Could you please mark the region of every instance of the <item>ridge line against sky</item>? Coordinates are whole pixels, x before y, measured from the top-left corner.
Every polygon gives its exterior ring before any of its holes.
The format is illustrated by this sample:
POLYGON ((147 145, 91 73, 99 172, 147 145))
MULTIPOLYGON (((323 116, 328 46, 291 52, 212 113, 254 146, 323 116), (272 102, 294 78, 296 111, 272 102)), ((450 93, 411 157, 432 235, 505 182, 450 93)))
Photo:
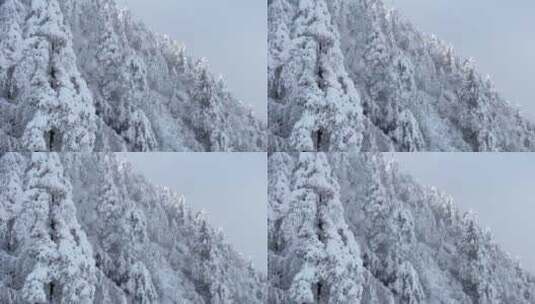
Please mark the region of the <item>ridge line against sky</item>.
POLYGON ((183 195, 187 205, 194 213, 205 209, 208 221, 212 227, 216 229, 221 228, 226 239, 236 251, 242 254, 246 258, 251 258, 256 269, 267 274, 267 190, 267 157, 265 153, 242 152, 228 153, 179 153, 150 152, 146 153, 119 153, 120 157, 129 161, 135 170, 156 186, 164 186, 183 195))
POLYGON ((452 45, 456 53, 464 58, 474 58, 478 71, 484 76, 489 75, 499 94, 520 110, 530 121, 535 122, 535 91, 531 89, 534 78, 531 71, 535 70, 535 40, 526 38, 532 37, 535 26, 535 2, 527 0, 517 0, 513 2, 494 0, 451 1, 446 0, 384 0, 388 8, 394 8, 419 31, 434 35, 438 38, 452 45))
POLYGON ((206 58, 211 72, 216 76, 222 76, 229 89, 235 97, 246 105, 251 105, 256 117, 265 122, 267 121, 267 76, 266 72, 267 62, 267 1, 233 0, 203 0, 187 1, 165 0, 154 1, 138 0, 117 0, 118 5, 128 8, 133 15, 141 20, 155 33, 164 34, 185 45, 188 55, 194 58, 206 58))
MULTIPOLYGON (((132 13, 143 21, 156 32, 167 35, 185 44, 189 54, 197 58, 206 57, 213 73, 223 76, 234 95, 246 104, 251 104, 257 116, 265 121, 267 113, 266 99, 267 85, 266 73, 267 59, 267 1, 228 0, 214 1, 209 0, 187 1, 162 0, 155 3, 142 0, 118 0, 119 4, 128 7, 132 13), (201 13, 207 18, 196 18, 201 13)), ((388 7, 393 7, 397 10, 420 31, 432 34, 452 45, 460 56, 474 58, 479 71, 484 75, 489 74, 497 89, 505 99, 516 105, 533 121, 535 120, 535 91, 529 89, 533 78, 530 71, 535 70, 535 41, 525 38, 531 35, 530 29, 535 28, 535 2, 524 0, 517 0, 514 6, 499 0, 477 0, 465 2, 453 2, 445 0, 428 1, 424 0, 384 0, 388 7)))
POLYGON ((535 229, 535 224, 532 219, 535 214, 535 205, 532 200, 535 196, 535 189, 532 184, 535 177, 535 153, 463 153, 425 152, 427 153, 388 153, 387 157, 392 158, 398 163, 401 171, 410 175, 421 185, 435 187, 439 190, 452 196, 455 205, 462 211, 475 210, 483 228, 489 228, 500 247, 508 252, 514 257, 519 257, 524 268, 535 275, 535 243, 532 237, 532 233, 535 229))

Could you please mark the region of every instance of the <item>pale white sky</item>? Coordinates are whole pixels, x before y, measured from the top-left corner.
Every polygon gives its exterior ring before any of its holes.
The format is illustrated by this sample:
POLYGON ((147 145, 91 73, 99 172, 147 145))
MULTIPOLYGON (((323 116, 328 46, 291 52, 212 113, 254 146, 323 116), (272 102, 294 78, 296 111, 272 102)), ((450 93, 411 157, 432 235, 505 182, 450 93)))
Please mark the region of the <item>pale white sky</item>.
POLYGON ((138 0, 116 0, 120 5, 128 7, 133 14, 142 20, 150 28, 156 32, 167 35, 185 44, 189 54, 196 58, 206 58, 212 72, 216 75, 222 75, 232 93, 244 103, 251 105, 257 117, 267 122, 267 2, 262 0, 160 0, 156 1, 138 0))
POLYGON ((458 207, 465 211, 474 210, 479 216, 481 223, 485 226, 490 228, 499 244, 513 256, 520 257, 525 268, 535 274, 535 239, 533 235, 535 228, 535 153, 387 153, 399 161, 400 167, 403 171, 411 174, 419 182, 424 185, 433 186, 452 195, 458 207))
POLYGON ((226 238, 234 247, 246 257, 250 257, 256 268, 267 273, 267 161, 265 153, 120 153, 132 163, 134 167, 154 184, 165 186, 177 191, 185 196, 187 204, 195 211, 206 210, 209 222, 216 228, 222 228, 226 238))

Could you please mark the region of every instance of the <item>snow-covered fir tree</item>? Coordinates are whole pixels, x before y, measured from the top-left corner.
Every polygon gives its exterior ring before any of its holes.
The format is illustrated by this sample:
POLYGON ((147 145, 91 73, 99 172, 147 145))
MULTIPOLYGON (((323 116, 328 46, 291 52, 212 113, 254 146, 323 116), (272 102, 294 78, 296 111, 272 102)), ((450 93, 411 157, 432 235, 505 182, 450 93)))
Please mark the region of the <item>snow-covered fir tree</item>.
POLYGON ((126 10, 118 7, 115 0, 7 0, 0 3, 0 151, 227 151, 260 151, 266 149, 265 124, 255 117, 250 108, 236 99, 222 81, 213 76, 204 60, 194 60, 186 54, 185 48, 167 37, 152 32, 126 10))
POLYGON ((301 1, 293 7, 281 1, 273 1, 270 5, 270 19, 277 23, 270 30, 270 36, 285 38, 283 42, 273 41, 274 45, 270 45, 270 51, 274 54, 270 57, 269 82, 270 114, 270 125, 274 131, 271 141, 272 150, 284 151, 289 150, 314 151, 344 150, 360 147, 362 139, 362 122, 359 96, 343 67, 343 57, 340 50, 338 37, 330 19, 326 3, 322 1, 301 1), (295 31, 278 25, 286 18, 295 20, 295 31), (280 61, 285 62, 285 67, 276 65, 280 61), (291 132, 284 130, 291 127, 291 132), (278 135, 285 132, 285 136, 278 135))
POLYGON ((114 154, 100 153, 1 153, 0 159, 0 302, 8 304, 29 303, 135 303, 143 304, 160 303, 201 304, 263 303, 266 298, 265 276, 257 271, 228 244, 221 232, 215 231, 201 215, 193 214, 182 196, 166 188, 152 185, 134 171, 127 162, 117 159, 114 154))
POLYGON ((20 211, 16 216, 13 227, 14 253, 20 257, 16 264, 17 274, 23 282, 21 290, 22 299, 29 303, 93 303, 94 297, 96 280, 94 263, 92 251, 85 234, 76 220, 76 210, 72 197, 72 190, 69 182, 65 179, 63 167, 57 154, 33 153, 25 171, 23 200, 16 203, 23 205, 20 211))
POLYGON ((455 205, 451 197, 433 188, 420 185, 409 176, 400 172, 396 163, 385 160, 383 154, 367 153, 326 153, 272 153, 269 157, 269 246, 269 303, 357 303, 376 304, 471 303, 475 304, 508 303, 535 303, 535 276, 522 269, 521 265, 496 244, 491 234, 480 226, 476 215, 469 213, 463 214, 455 205), (340 288, 333 293, 332 284, 340 288), (321 206, 329 206, 328 213, 321 206))
POLYGON ((479 225, 477 219, 473 214, 467 214, 462 224, 462 238, 459 244, 459 250, 464 258, 460 275, 465 291, 472 299, 474 303, 500 303, 495 285, 494 278, 491 268, 491 261, 489 261, 489 243, 490 236, 484 234, 479 225))
MULTIPOLYGON (((280 275, 277 279, 270 281, 278 285, 270 287, 279 291, 270 293, 270 303, 348 303, 352 301, 359 301, 362 295, 362 273, 363 269, 358 246, 343 219, 343 209, 338 196, 338 188, 324 154, 303 153, 294 161, 295 169, 290 180, 290 192, 278 202, 270 200, 269 205, 286 204, 287 212, 276 227, 269 226, 281 234, 276 236, 281 244, 270 247, 270 255, 276 256, 277 262, 269 265, 271 275, 280 275)), ((286 170, 282 167, 270 170, 286 170)), ((270 223, 278 220, 269 218, 270 223)), ((281 167, 280 161, 274 161, 281 167)))
POLYGON ((268 89, 269 131, 270 151, 467 151, 535 151, 535 125, 527 120, 497 92, 491 81, 477 72, 472 61, 459 57, 451 46, 432 36, 419 32, 395 10, 388 9, 381 0, 273 0, 268 2, 268 89))

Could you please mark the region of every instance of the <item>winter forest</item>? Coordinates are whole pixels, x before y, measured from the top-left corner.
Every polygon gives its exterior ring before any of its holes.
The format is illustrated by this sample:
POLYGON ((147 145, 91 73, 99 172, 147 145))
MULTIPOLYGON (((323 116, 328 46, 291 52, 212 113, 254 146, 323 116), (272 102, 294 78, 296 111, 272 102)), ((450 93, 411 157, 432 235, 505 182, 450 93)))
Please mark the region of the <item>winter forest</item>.
POLYGON ((490 232, 479 224, 477 215, 471 212, 461 212, 451 197, 435 188, 420 185, 410 176, 400 172, 397 163, 387 160, 382 154, 370 153, 274 153, 269 156, 268 260, 269 303, 364 303, 407 304, 462 303, 485 304, 535 303, 535 277, 523 269, 519 261, 513 258, 497 244, 490 232))
POLYGON ((223 80, 210 73, 206 60, 195 60, 187 54, 184 46, 164 35, 155 34, 141 22, 132 17, 128 10, 118 7, 114 0, 1 0, 0 5, 0 151, 70 151, 74 152, 117 151, 262 151, 266 149, 264 124, 254 116, 251 110, 235 98, 223 80))
POLYGON ((269 45, 268 80, 269 150, 274 152, 295 151, 484 151, 535 151, 535 125, 526 120, 520 112, 502 97, 492 81, 477 71, 472 60, 459 57, 452 46, 436 37, 421 33, 395 10, 387 9, 382 0, 268 0, 269 45))
MULTIPOLYGON (((463 152, 480 158, 486 152, 535 152, 535 123, 506 97, 506 85, 483 74, 484 67, 462 53, 465 43, 451 44, 421 30, 383 0, 165 0, 155 1, 135 0, 0 0, 0 304, 531 304, 535 304, 535 259, 530 260, 535 244, 529 237, 533 228, 491 206, 506 207, 531 219, 535 208, 526 189, 532 189, 533 171, 524 159, 497 153, 505 161, 468 169, 451 161, 463 152), (460 181, 469 171, 492 176, 494 182, 471 187, 460 181), (426 167, 422 155, 452 151, 441 169, 426 167), (504 199, 477 199, 477 192, 503 188, 504 199), (421 181, 405 157, 398 162, 389 156, 406 154, 426 172, 421 181), (436 176, 463 185, 464 196, 438 182, 436 176), (500 217, 490 225, 480 210, 500 217), (507 233, 491 233, 492 224, 501 225, 507 233), (213 58, 204 59, 198 45, 206 47, 213 58), (495 182, 508 171, 509 183, 495 182), (164 159, 179 155, 181 164, 164 159), (512 256, 520 246, 522 258, 512 256), (213 206, 214 213, 198 211, 213 206)), ((484 24, 494 43, 506 44, 515 39, 506 40, 484 24)), ((447 28, 452 32, 462 32, 472 44, 480 42, 476 34, 447 28)), ((520 97, 531 90, 509 74, 496 73, 528 89, 520 97)), ((512 44, 513 51, 532 52, 523 44, 512 44)), ((512 55, 500 55, 510 70, 512 55)))
POLYGON ((157 303, 202 304, 214 303, 265 303, 265 276, 256 270, 249 261, 241 257, 225 239, 221 232, 212 228, 202 213, 193 213, 181 195, 163 187, 152 185, 142 176, 133 171, 131 165, 113 154, 103 153, 3 153, 0 157, 0 294, 0 304, 19 303, 138 303, 142 304, 157 303))

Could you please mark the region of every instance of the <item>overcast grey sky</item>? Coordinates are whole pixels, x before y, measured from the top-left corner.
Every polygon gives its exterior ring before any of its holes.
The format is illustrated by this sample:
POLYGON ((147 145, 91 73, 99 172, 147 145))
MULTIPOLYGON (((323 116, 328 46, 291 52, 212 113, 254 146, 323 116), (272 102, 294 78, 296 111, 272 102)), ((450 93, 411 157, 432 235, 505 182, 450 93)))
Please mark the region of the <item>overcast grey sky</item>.
POLYGON ((134 15, 142 19, 150 28, 159 33, 165 34, 185 44, 189 54, 197 58, 203 57, 207 58, 211 71, 218 75, 223 75, 228 86, 235 96, 246 104, 250 104, 259 118, 266 121, 267 101, 267 1, 255 0, 160 0, 156 1, 138 0, 117 0, 119 4, 128 7, 134 15))
POLYGON ((216 228, 221 227, 228 241, 240 252, 245 256, 251 258, 257 269, 266 273, 267 269, 267 162, 265 153, 122 153, 135 167, 155 184, 166 186, 177 191, 185 196, 188 205, 196 211, 205 210, 212 226, 216 228))
POLYGON ((535 92, 532 88, 534 80, 533 72, 535 68, 535 39, 533 39, 533 30, 535 26, 535 1, 529 0, 515 0, 511 1, 497 0, 476 0, 462 1, 440 0, 385 0, 385 2, 396 8, 422 31, 432 34, 452 44, 458 53, 466 57, 473 57, 479 69, 484 75, 489 74, 503 96, 513 104, 518 104, 528 117, 535 122, 535 92))
POLYGON ((422 184, 435 187, 452 195, 458 207, 465 211, 474 210, 479 216, 481 223, 485 226, 490 228, 499 244, 514 256, 519 256, 525 268, 535 274, 535 239, 532 235, 535 231, 535 154, 529 153, 388 153, 397 159, 402 170, 411 174, 422 184))

